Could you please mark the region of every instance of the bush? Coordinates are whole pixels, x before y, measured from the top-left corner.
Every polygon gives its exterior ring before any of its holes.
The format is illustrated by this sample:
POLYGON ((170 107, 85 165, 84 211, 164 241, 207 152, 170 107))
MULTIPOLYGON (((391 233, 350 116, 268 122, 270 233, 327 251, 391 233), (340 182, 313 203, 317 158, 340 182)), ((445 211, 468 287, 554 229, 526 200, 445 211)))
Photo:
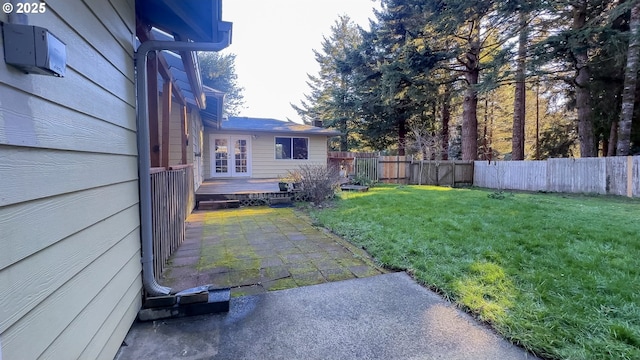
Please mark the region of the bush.
POLYGON ((340 177, 339 170, 335 167, 328 167, 324 165, 301 165, 296 171, 289 171, 288 176, 300 182, 303 198, 314 203, 319 204, 335 196, 335 193, 340 183, 340 177))

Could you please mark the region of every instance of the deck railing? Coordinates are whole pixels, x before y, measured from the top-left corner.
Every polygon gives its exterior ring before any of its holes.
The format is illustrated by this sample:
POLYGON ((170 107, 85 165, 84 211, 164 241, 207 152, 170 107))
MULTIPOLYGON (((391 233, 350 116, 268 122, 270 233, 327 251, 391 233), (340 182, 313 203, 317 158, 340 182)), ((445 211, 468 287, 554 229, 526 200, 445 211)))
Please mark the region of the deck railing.
POLYGON ((151 177, 152 217, 153 234, 154 268, 155 277, 159 280, 167 260, 185 239, 185 220, 193 208, 194 201, 193 178, 192 165, 171 166, 168 171, 164 168, 151 168, 151 177))

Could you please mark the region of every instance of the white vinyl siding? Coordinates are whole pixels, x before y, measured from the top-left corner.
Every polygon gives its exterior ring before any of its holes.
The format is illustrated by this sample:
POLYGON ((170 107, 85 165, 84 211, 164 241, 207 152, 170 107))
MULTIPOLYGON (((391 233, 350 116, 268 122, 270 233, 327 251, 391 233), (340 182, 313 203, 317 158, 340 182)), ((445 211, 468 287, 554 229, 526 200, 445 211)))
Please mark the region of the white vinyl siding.
MULTIPOLYGON (((133 56, 134 4, 132 0, 47 0, 45 14, 29 15, 29 24, 47 28, 66 44, 67 68, 65 78, 37 75, 27 75, 3 63, 4 54, 0 55, 0 204, 0 322, 0 356, 3 360, 43 358, 113 358, 140 308, 142 291, 140 253, 135 96, 133 56)), ((6 14, 0 13, 0 20, 7 21, 6 14)))

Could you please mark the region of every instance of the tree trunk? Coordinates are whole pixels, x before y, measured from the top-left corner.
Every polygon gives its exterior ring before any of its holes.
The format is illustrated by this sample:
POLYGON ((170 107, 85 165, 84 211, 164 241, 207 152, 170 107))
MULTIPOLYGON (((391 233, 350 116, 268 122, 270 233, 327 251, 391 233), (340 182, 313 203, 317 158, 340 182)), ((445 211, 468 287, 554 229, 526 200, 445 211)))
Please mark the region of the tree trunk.
POLYGON ((441 114, 442 118, 442 127, 441 131, 442 141, 442 160, 448 160, 449 142, 449 125, 451 114, 450 110, 451 104, 451 84, 446 84, 444 89, 442 110, 441 114))
POLYGON ((514 111, 512 135, 512 160, 524 160, 525 144, 525 127, 526 105, 526 97, 525 90, 527 45, 528 37, 527 16, 524 12, 520 12, 520 24, 521 28, 519 36, 518 54, 516 76, 514 106, 514 111))
POLYGON ((627 156, 630 152, 630 140, 634 106, 638 67, 640 44, 640 1, 631 9, 630 26, 630 33, 623 93, 622 96, 622 106, 620 118, 618 126, 618 136, 616 150, 617 156, 627 156))
POLYGON ((609 138, 607 143, 606 152, 606 156, 616 156, 617 132, 618 134, 618 121, 614 120, 611 125, 609 138))
POLYGON ((405 156, 406 139, 406 135, 407 131, 406 126, 406 120, 402 117, 398 122, 398 155, 401 156, 405 156))
POLYGON ((340 150, 341 152, 345 152, 349 151, 348 146, 348 126, 347 122, 349 118, 345 117, 344 118, 340 120, 338 128, 338 129, 344 134, 340 136, 340 150))
POLYGON ((476 160, 478 151, 478 133, 477 110, 477 105, 478 101, 476 85, 478 84, 479 71, 477 68, 468 71, 465 75, 468 84, 465 93, 463 103, 462 136, 462 160, 476 160))
POLYGON ((478 132, 477 109, 478 100, 477 87, 479 76, 479 59, 481 46, 480 41, 480 27, 479 22, 473 25, 469 40, 468 48, 465 61, 465 77, 467 84, 467 88, 465 92, 463 103, 462 136, 462 160, 476 160, 478 155, 478 132))
MULTIPOLYGON (((591 120, 590 91, 589 87, 590 81, 590 73, 588 65, 588 46, 585 39, 578 43, 577 48, 573 50, 573 54, 576 60, 576 74, 575 81, 576 103, 578 119, 578 137, 580 145, 580 153, 581 157, 593 157, 597 156, 597 152, 593 127, 591 120)), ((573 12, 573 28, 576 30, 582 29, 586 24, 587 1, 583 0, 581 4, 575 5, 573 12)))

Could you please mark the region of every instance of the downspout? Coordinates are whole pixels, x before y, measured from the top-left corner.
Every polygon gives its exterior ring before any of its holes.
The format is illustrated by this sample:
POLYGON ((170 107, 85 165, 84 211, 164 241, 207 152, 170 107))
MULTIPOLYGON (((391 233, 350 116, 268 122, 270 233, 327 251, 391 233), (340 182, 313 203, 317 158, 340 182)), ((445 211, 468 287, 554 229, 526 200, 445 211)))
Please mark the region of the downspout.
POLYGON ((136 85, 137 93, 137 134, 140 206, 141 236, 143 279, 143 286, 147 293, 152 296, 169 295, 172 289, 161 285, 155 280, 153 262, 153 248, 150 167, 150 153, 149 122, 147 76, 147 57, 149 52, 162 50, 175 51, 219 51, 229 46, 231 39, 231 31, 224 31, 222 41, 214 43, 192 42, 162 41, 151 40, 141 44, 135 54, 136 74, 137 81, 136 85))

